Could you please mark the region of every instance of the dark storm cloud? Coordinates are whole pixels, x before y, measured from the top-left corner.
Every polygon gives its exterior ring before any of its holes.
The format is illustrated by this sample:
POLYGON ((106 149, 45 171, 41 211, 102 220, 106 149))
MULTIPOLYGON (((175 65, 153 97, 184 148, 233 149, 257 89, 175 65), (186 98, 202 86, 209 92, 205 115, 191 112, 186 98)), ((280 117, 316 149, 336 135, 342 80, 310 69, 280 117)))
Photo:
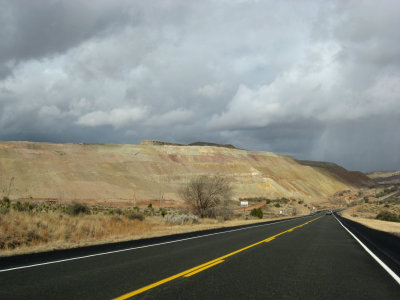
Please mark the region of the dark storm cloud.
POLYGON ((0 6, 0 140, 21 139, 62 142, 139 143, 141 139, 159 139, 187 143, 199 140, 234 144, 242 148, 272 151, 293 155, 298 158, 327 160, 342 163, 346 167, 363 170, 400 168, 398 148, 400 137, 394 130, 400 118, 400 44, 398 35, 400 7, 397 1, 386 1, 385 5, 372 1, 177 1, 80 1, 43 0, 39 1, 1 1, 0 6))
POLYGON ((64 52, 85 40, 110 29, 118 25, 119 22, 125 21, 126 15, 122 7, 118 5, 113 5, 108 1, 79 1, 75 0, 69 1, 52 1, 40 0, 36 1, 24 0, 16 1, 2 1, 0 4, 0 25, 2 29, 0 31, 0 37, 2 41, 2 45, 0 53, 0 61, 3 62, 11 61, 18 62, 22 60, 44 58, 42 57, 64 52))

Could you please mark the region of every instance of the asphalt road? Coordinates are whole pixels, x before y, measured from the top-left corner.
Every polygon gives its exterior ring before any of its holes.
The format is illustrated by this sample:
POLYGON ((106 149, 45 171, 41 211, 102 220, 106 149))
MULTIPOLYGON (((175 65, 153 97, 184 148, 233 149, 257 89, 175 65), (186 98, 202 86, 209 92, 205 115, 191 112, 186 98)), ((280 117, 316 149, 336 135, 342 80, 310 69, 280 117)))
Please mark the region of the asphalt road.
POLYGON ((332 215, 328 216, 320 215, 217 234, 149 247, 51 264, 0 272, 0 299, 109 299, 118 297, 125 298, 137 293, 133 298, 142 299, 400 299, 400 286, 358 243, 338 222, 332 215))

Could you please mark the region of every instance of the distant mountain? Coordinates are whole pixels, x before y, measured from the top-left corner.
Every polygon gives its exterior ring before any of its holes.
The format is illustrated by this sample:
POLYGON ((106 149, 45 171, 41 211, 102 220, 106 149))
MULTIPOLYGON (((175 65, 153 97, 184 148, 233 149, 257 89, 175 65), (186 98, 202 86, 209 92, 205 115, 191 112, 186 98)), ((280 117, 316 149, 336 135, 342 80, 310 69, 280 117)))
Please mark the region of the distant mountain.
POLYGON ((310 166, 314 167, 327 172, 336 176, 339 180, 357 187, 369 186, 373 186, 374 182, 367 176, 361 172, 357 171, 349 171, 342 167, 334 163, 316 161, 312 161, 298 160, 299 163, 303 165, 310 166))
POLYGON ((374 172, 368 173, 366 175, 370 178, 376 182, 380 184, 400 184, 400 171, 378 171, 374 172))
POLYGON ((151 200, 169 201, 176 204, 182 202, 177 191, 192 178, 199 175, 216 175, 228 177, 231 181, 234 188, 234 199, 256 197, 263 197, 273 199, 283 197, 318 202, 340 191, 356 188, 373 183, 368 177, 358 172, 350 172, 339 166, 327 163, 298 161, 288 156, 268 152, 250 151, 236 149, 230 145, 218 145, 200 142, 188 146, 172 144, 164 142, 147 141, 139 145, 87 144, 63 144, 20 142, 0 142, 0 196, 7 194, 13 199, 58 199, 64 201, 79 200, 100 203, 129 204, 151 200))

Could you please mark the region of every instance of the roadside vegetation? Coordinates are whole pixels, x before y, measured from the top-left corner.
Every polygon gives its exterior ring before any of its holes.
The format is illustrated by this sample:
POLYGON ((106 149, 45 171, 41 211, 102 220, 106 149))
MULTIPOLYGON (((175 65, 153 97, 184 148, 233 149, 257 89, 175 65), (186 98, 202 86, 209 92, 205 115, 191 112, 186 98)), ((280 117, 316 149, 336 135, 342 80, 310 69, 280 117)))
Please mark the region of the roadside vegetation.
POLYGON ((251 210, 250 215, 258 218, 261 219, 263 218, 263 212, 261 208, 255 208, 251 210))
POLYGON ((385 221, 396 222, 400 222, 400 214, 397 214, 389 211, 383 210, 384 211, 380 211, 378 215, 377 214, 376 219, 385 221))
POLYGON ((346 208, 341 214, 345 217, 369 227, 391 233, 400 237, 400 186, 395 184, 396 185, 379 185, 372 187, 354 191, 344 191, 336 195, 337 201, 341 203, 341 206, 346 208))
POLYGON ((269 199, 262 197, 247 197, 251 208, 247 210, 240 207, 240 201, 235 202, 231 200, 232 188, 228 179, 214 176, 210 177, 203 176, 190 181, 181 191, 181 195, 185 202, 187 207, 154 207, 150 201, 146 206, 122 207, 109 207, 97 205, 90 206, 82 202, 40 201, 31 200, 27 201, 12 200, 5 195, 0 201, 0 256, 68 248, 135 239, 229 226, 241 225, 264 220, 310 213, 310 205, 301 200, 283 198, 269 199))
POLYGON ((190 210, 181 208, 156 208, 150 203, 144 207, 133 207, 127 208, 117 207, 89 206, 81 202, 63 203, 24 201, 13 201, 6 197, 0 200, 0 256, 60 249, 143 238, 230 226, 246 224, 259 221, 258 217, 249 216, 250 211, 243 214, 239 206, 233 207, 214 207, 211 217, 199 217, 190 210))
POLYGON ((76 202, 71 204, 60 204, 11 201, 8 197, 4 197, 0 202, 0 250, 11 250, 16 248, 37 246, 50 243, 54 248, 65 247, 84 241, 96 241, 111 237, 117 238, 129 235, 136 235, 151 230, 152 224, 143 221, 148 211, 139 212, 139 209, 129 209, 89 207, 85 204, 76 202))

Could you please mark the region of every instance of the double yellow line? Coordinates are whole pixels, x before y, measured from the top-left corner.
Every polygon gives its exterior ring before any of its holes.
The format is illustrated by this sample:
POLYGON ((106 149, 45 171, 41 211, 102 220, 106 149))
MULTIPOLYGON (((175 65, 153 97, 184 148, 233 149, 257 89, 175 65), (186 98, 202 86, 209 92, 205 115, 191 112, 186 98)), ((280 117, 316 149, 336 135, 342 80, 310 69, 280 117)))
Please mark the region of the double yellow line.
POLYGON ((159 281, 136 290, 123 295, 119 297, 115 298, 115 300, 120 300, 127 299, 139 294, 173 280, 182 277, 189 277, 205 270, 223 262, 226 258, 234 255, 241 252, 258 245, 262 243, 269 242, 273 240, 277 237, 286 233, 288 233, 296 229, 304 226, 320 218, 319 216, 318 218, 313 219, 302 224, 291 228, 268 238, 245 247, 205 263, 179 273, 159 281))

